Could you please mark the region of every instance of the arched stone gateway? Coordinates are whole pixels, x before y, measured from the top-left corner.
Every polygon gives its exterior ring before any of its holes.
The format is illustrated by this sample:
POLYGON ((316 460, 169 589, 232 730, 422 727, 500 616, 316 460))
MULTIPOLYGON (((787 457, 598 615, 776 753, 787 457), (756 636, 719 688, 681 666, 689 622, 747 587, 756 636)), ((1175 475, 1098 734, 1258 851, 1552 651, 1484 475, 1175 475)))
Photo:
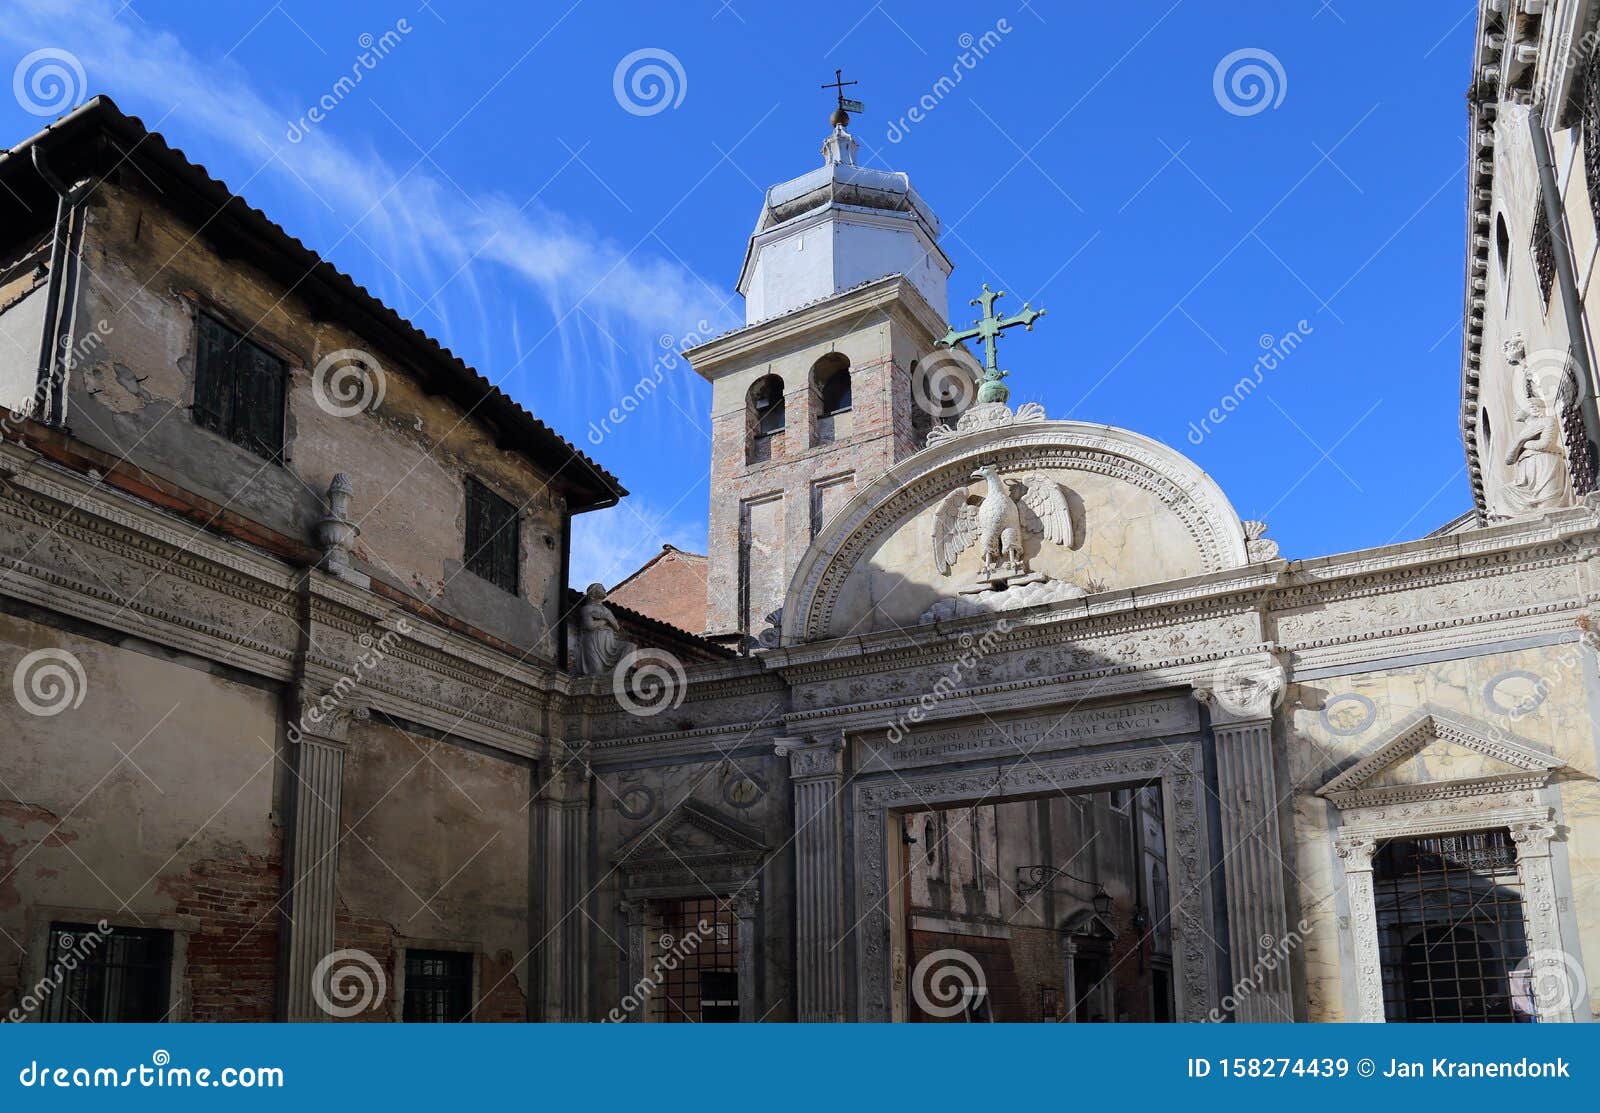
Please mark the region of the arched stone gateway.
POLYGON ((1165 445, 1125 429, 1079 422, 1045 420, 1037 406, 1025 406, 1015 415, 1001 403, 969 410, 960 429, 950 431, 864 487, 826 523, 799 563, 784 603, 784 644, 899 628, 1171 581, 1241 566, 1248 562, 1245 528, 1216 483, 1190 460, 1165 445), (1005 548, 1008 527, 1016 547, 1005 548))

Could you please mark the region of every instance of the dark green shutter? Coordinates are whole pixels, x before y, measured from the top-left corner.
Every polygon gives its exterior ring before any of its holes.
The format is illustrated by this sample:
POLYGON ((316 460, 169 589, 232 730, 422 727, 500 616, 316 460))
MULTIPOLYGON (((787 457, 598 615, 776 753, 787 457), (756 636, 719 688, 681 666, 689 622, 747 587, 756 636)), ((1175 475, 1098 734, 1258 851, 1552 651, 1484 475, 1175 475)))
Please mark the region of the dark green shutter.
POLYGON ((468 570, 512 594, 518 593, 519 520, 517 507, 490 491, 484 484, 469 476, 466 481, 466 528, 465 563, 468 570))

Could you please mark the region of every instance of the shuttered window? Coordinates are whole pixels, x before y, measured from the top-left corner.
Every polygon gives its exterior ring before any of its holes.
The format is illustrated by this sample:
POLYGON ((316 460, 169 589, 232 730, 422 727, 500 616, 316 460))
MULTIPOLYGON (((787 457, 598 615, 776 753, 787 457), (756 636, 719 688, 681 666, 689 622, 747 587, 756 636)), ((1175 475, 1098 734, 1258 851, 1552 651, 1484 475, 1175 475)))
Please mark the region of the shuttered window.
POLYGON ((284 362, 216 319, 202 314, 199 319, 193 413, 197 423, 258 455, 273 461, 282 461, 286 368, 284 362))
POLYGON ((516 506, 495 494, 479 481, 468 476, 466 483, 466 507, 467 515, 464 564, 469 571, 514 595, 518 591, 519 520, 516 506))

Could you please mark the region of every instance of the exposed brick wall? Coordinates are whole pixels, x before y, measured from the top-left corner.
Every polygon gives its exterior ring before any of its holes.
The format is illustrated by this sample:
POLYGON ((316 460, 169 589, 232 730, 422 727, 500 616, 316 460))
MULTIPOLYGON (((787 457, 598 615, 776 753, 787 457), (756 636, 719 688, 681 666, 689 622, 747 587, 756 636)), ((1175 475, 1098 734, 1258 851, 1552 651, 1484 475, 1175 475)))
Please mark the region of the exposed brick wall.
POLYGON ((277 904, 282 892, 281 837, 276 833, 268 856, 242 854, 235 858, 198 860, 182 873, 159 881, 156 888, 175 899, 174 912, 199 919, 198 929, 190 933, 183 989, 190 1002, 189 1017, 196 1022, 241 1021, 270 1021, 276 1018, 276 1001, 280 914, 277 904))
POLYGON ((510 951, 503 950, 494 955, 481 955, 479 961, 480 999, 473 1019, 478 1022, 519 1022, 528 1019, 526 995, 518 978, 516 958, 510 951))
POLYGON ((334 945, 336 950, 354 949, 370 954, 384 972, 386 981, 382 997, 373 1001, 369 1009, 349 1017, 337 1018, 351 1022, 387 1022, 398 1018, 399 1012, 395 995, 399 991, 400 951, 393 926, 380 918, 354 916, 342 905, 336 912, 334 945))
POLYGON ((707 559, 704 555, 685 552, 669 545, 629 577, 608 592, 606 599, 683 630, 697 635, 706 629, 707 559))

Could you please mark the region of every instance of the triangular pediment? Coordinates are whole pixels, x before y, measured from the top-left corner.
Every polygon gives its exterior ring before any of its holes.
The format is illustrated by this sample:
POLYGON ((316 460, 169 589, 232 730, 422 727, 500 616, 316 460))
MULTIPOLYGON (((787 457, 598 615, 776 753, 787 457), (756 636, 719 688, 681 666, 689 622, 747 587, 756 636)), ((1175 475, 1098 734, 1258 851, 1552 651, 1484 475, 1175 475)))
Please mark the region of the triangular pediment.
POLYGON ((691 800, 681 804, 659 822, 651 824, 622 847, 617 858, 618 865, 627 870, 653 864, 677 863, 691 866, 697 863, 733 863, 759 860, 769 849, 761 840, 758 832, 707 805, 691 800))
POLYGON ((1543 749, 1498 727, 1456 714, 1425 708, 1411 715, 1364 757, 1326 783, 1317 793, 1342 806, 1388 803, 1544 785, 1552 773, 1562 767, 1562 762, 1543 749))

